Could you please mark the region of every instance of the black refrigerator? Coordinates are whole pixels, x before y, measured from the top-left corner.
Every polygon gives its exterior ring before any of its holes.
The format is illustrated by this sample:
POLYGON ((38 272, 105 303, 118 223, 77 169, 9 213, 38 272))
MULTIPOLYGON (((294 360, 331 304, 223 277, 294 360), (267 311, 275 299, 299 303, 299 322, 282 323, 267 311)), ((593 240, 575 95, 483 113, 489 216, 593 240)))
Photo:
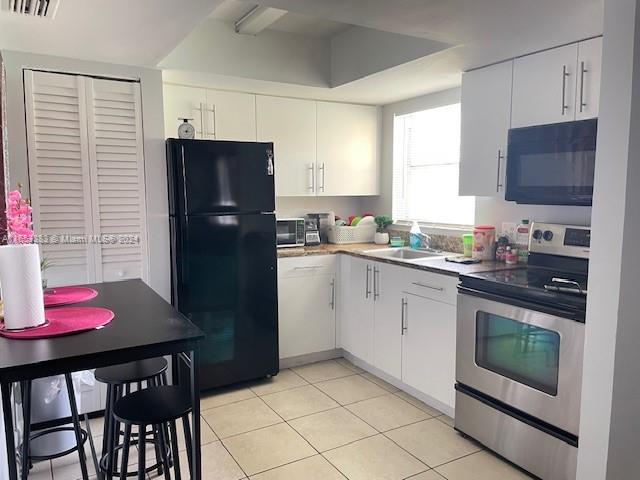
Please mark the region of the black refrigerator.
POLYGON ((273 143, 167 139, 167 147, 172 273, 172 304, 207 334, 201 346, 200 365, 202 390, 277 374, 279 369, 278 341, 277 270, 273 143))

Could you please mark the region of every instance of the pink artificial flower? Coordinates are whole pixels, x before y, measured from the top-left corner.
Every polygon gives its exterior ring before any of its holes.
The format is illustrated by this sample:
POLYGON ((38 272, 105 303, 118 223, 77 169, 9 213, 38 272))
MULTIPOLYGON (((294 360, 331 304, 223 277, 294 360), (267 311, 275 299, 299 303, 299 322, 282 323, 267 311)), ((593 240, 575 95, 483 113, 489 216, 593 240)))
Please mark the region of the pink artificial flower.
POLYGON ((32 209, 26 200, 24 200, 18 190, 9 192, 6 212, 9 237, 8 239, 10 244, 32 243, 34 237, 34 233, 32 227, 32 209))

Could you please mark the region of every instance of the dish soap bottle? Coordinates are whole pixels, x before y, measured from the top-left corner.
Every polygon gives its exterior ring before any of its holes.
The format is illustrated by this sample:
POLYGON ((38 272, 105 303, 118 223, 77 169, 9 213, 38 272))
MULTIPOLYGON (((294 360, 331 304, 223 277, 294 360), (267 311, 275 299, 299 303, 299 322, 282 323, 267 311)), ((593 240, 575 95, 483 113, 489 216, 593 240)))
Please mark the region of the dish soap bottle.
POLYGON ((409 239, 410 243, 410 247, 413 249, 417 249, 421 248, 422 244, 422 234, 419 226, 417 221, 413 221, 410 231, 409 239))
POLYGON ((516 244, 518 251, 518 259, 519 263, 527 263, 529 251, 528 250, 529 239, 530 225, 528 219, 523 219, 516 229, 516 244))

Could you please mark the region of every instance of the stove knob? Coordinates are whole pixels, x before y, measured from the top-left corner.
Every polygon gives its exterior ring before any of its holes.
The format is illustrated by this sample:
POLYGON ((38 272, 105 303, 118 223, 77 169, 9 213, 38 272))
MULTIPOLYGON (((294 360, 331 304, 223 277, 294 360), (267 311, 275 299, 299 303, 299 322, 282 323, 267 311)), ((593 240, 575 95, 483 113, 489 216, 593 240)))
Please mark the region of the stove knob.
POLYGON ((542 231, 538 229, 537 229, 533 231, 532 235, 535 240, 540 240, 542 236, 542 231))
POLYGON ((553 238, 553 232, 549 230, 546 230, 543 234, 543 236, 544 240, 549 241, 551 241, 553 238))

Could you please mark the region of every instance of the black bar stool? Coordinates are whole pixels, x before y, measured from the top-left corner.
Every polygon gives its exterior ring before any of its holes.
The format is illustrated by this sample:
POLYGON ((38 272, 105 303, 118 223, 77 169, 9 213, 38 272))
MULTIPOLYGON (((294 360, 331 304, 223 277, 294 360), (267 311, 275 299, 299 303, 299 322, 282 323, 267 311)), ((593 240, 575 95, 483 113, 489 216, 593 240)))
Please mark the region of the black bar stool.
MULTIPOLYGON (((100 470, 108 477, 120 477, 117 464, 118 452, 124 447, 120 443, 121 427, 113 414, 114 407, 117 401, 130 394, 133 386, 140 392, 144 385, 148 388, 167 384, 166 372, 168 367, 167 362, 163 357, 144 360, 96 369, 95 374, 95 379, 107 385, 107 393, 104 422, 102 453, 100 461, 100 470)), ((162 451, 167 452, 168 443, 161 441, 162 436, 154 428, 151 433, 156 455, 156 464, 148 468, 147 473, 157 469, 158 476, 163 474, 162 451)), ((136 476, 138 472, 130 472, 128 476, 136 476)), ((146 437, 146 432, 142 437, 146 437)))
MULTIPOLYGON (((170 431, 170 443, 173 456, 173 464, 176 480, 181 480, 176 420, 182 419, 189 466, 190 478, 193 476, 191 433, 189 422, 189 415, 191 411, 190 395, 187 390, 178 386, 160 386, 146 389, 132 393, 117 401, 114 407, 114 417, 125 426, 120 479, 124 480, 127 476, 127 467, 130 447, 132 442, 132 426, 138 426, 138 480, 145 480, 146 453, 145 434, 147 426, 152 426, 160 435, 162 445, 167 441, 167 426, 170 431)), ((166 449, 162 449, 162 462, 164 466, 164 475, 166 480, 171 479, 169 462, 166 449)))
POLYGON ((21 388, 23 420, 23 435, 21 449, 21 479, 26 480, 33 461, 44 460, 49 460, 68 455, 77 450, 83 479, 87 480, 89 479, 84 448, 84 444, 88 437, 87 433, 81 428, 72 377, 70 373, 64 374, 70 406, 71 416, 73 427, 60 427, 50 428, 34 433, 31 430, 31 381, 26 381, 20 382, 21 388), (70 449, 41 456, 32 455, 30 447, 35 440, 45 436, 68 430, 73 430, 75 437, 75 445, 70 449))

